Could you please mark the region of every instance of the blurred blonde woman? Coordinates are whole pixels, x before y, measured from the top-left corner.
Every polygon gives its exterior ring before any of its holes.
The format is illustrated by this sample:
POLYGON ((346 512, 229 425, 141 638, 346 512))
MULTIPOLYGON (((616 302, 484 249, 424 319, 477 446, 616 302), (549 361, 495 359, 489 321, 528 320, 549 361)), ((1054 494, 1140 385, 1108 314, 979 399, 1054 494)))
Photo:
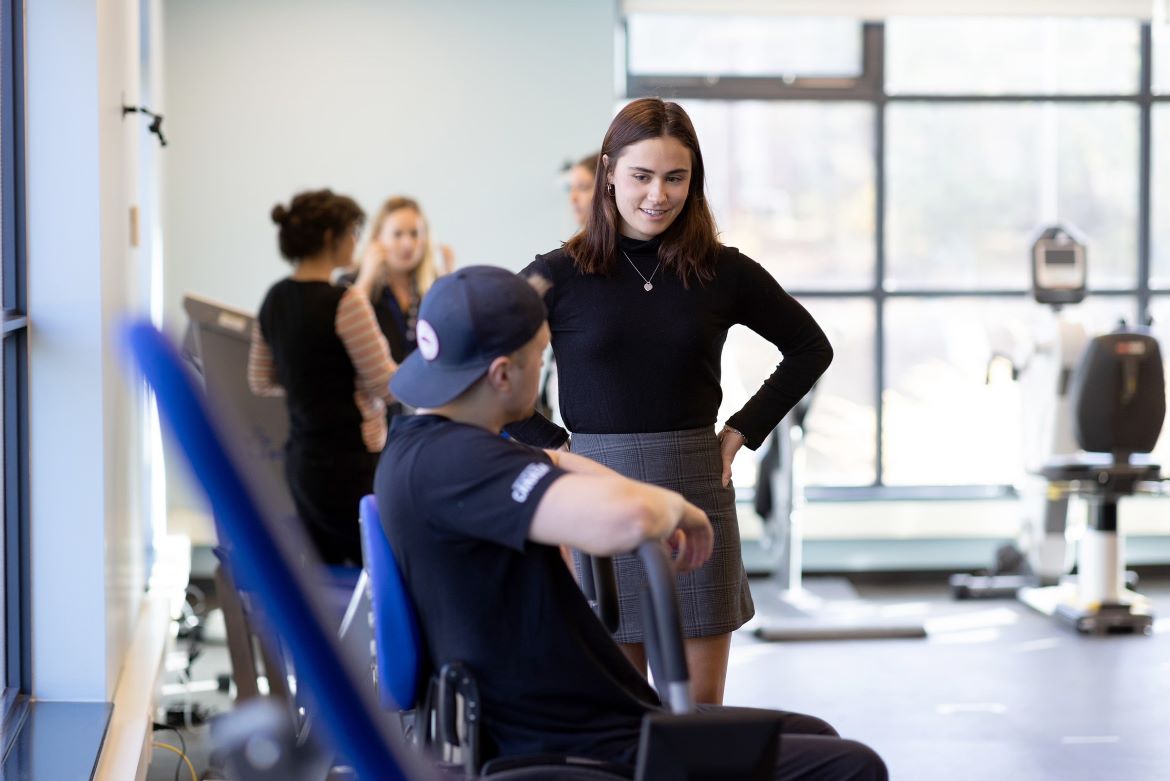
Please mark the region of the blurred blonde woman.
MULTIPOLYGON (((456 256, 449 246, 433 244, 425 216, 417 201, 403 196, 393 196, 383 204, 373 220, 369 243, 363 253, 361 264, 382 269, 371 290, 371 301, 380 327, 389 345, 395 363, 404 360, 416 347, 415 329, 420 301, 440 274, 453 270, 456 256)), ((356 270, 342 277, 343 282, 351 283, 356 277, 356 270)))

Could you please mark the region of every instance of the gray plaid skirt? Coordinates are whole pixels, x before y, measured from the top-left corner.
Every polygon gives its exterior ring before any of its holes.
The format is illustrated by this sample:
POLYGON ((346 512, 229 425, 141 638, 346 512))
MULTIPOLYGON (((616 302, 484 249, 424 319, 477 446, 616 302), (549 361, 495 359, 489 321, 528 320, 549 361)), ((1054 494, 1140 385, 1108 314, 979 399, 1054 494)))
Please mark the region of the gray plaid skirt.
MULTIPOLYGON (((677 586, 684 637, 693 638, 724 634, 739 628, 754 615, 754 606, 742 560, 733 486, 721 486, 722 463, 718 441, 712 427, 671 432, 619 434, 572 434, 571 451, 590 458, 628 477, 674 490, 707 513, 714 530, 714 548, 710 559, 701 569, 678 576, 677 586)), ((633 554, 614 557, 621 621, 614 638, 619 643, 643 643, 643 626, 640 613, 640 591, 644 576, 641 563, 633 554)), ((580 570, 580 558, 576 555, 578 574, 580 570)))

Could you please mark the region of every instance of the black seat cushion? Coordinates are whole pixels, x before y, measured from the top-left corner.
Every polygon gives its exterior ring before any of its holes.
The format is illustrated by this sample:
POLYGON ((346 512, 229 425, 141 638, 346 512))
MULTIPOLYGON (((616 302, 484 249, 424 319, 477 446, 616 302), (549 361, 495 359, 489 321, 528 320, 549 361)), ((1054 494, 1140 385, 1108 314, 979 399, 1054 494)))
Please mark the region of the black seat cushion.
POLYGON ((1117 454, 1150 453, 1159 438, 1166 412, 1165 379, 1159 345, 1156 339, 1145 333, 1117 332, 1096 337, 1090 341, 1072 378, 1071 399, 1075 412, 1075 432, 1078 444, 1085 451, 1117 454))

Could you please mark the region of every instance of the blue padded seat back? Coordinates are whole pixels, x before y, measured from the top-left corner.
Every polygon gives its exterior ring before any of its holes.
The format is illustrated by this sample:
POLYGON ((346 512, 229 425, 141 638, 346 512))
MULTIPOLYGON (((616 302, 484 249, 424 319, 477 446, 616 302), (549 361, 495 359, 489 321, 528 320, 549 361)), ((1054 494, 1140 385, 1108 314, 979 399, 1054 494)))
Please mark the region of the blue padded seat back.
MULTIPOLYGON (((129 326, 125 339, 147 382, 155 392, 160 416, 169 427, 207 496, 224 537, 223 543, 230 546, 234 572, 244 573, 274 631, 287 642, 297 670, 298 685, 313 701, 320 717, 315 720, 328 744, 344 757, 361 778, 405 781, 407 776, 393 747, 394 738, 376 712, 377 705, 361 682, 359 671, 344 657, 335 630, 326 619, 327 612, 302 566, 291 555, 293 548, 309 544, 300 530, 281 530, 266 513, 228 448, 224 432, 214 423, 176 351, 154 326, 144 322, 129 326)), ((420 766, 411 775, 416 779, 434 777, 420 766)), ((405 761, 412 762, 409 754, 403 753, 405 761)))
POLYGON ((383 707, 392 710, 406 710, 414 707, 419 677, 419 649, 420 639, 417 617, 392 548, 383 528, 375 497, 367 494, 360 502, 361 535, 366 570, 370 580, 380 701, 383 707))

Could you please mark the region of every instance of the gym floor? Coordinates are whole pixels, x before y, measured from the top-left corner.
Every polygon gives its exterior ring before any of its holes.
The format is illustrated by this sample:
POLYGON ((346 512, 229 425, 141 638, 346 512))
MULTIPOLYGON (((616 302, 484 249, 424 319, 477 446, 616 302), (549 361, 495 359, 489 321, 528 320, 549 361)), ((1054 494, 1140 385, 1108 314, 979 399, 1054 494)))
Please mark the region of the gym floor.
MULTIPOLYGON (((1152 599, 1156 619, 1153 635, 1086 636, 1013 600, 955 602, 944 584, 860 589, 869 606, 843 604, 843 612, 886 619, 923 619, 929 638, 805 643, 764 643, 741 631, 734 640, 726 699, 727 703, 802 711, 825 718, 844 735, 868 743, 885 758, 893 779, 922 780, 1051 779, 1097 781, 1170 779, 1170 742, 1166 738, 1170 717, 1170 579, 1144 578, 1140 591, 1152 599)), ((758 615, 752 623, 766 624, 782 615, 776 590, 768 580, 754 583, 758 615)))
MULTIPOLYGON (((781 643, 760 642, 747 630, 789 618, 771 580, 753 580, 758 616, 733 639, 726 703, 801 711, 825 718, 846 736, 868 743, 884 757, 895 780, 1051 779, 1097 781, 1170 779, 1170 742, 1165 738, 1170 719, 1170 578, 1146 576, 1141 585, 1158 615, 1152 636, 1087 637, 1012 600, 954 602, 942 580, 899 586, 861 586, 863 602, 835 601, 833 620, 924 621, 929 639, 867 640, 781 643)), ((212 679, 230 669, 221 633, 212 623, 205 651, 195 663, 194 677, 212 679)), ((179 757, 157 748, 147 781, 190 778, 179 757)), ((206 727, 182 728, 198 776, 207 768, 206 727)), ((191 696, 194 704, 217 712, 230 707, 230 698, 212 690, 191 696)), ((832 596, 832 585, 812 581, 812 590, 832 596)), ((158 732, 156 741, 176 743, 172 733, 158 732)))

